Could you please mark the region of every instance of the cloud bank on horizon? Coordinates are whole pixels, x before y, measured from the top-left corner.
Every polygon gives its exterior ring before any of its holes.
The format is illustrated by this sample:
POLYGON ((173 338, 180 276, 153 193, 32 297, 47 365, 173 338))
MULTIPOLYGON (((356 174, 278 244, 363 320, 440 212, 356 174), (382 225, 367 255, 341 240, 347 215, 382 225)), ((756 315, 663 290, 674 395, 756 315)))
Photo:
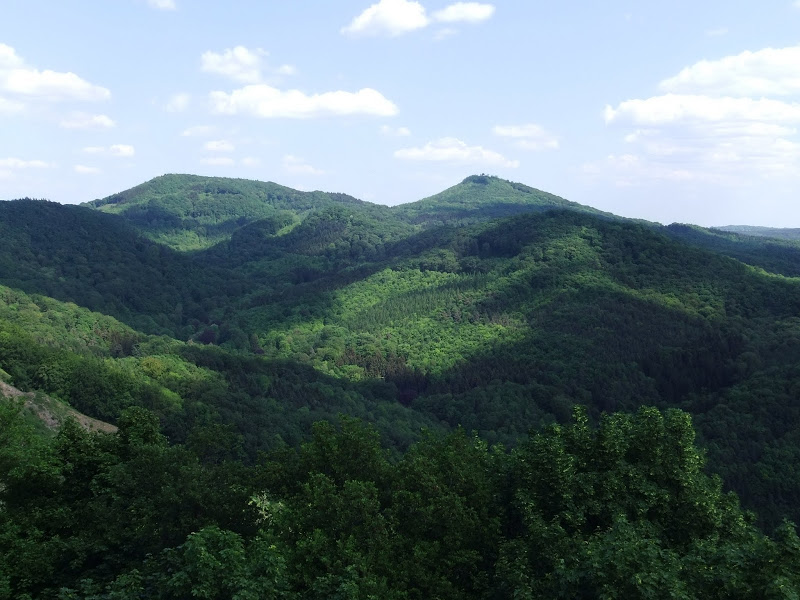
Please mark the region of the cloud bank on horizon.
POLYGON ((66 7, 34 0, 5 9, 6 31, 0 43, 0 198, 34 196, 74 203, 113 193, 165 172, 191 172, 274 180, 295 187, 345 191, 369 200, 393 204, 428 196, 472 173, 488 171, 620 214, 662 221, 800 226, 800 209, 793 196, 800 179, 800 48, 794 36, 800 21, 800 2, 788 0, 756 8, 721 3, 632 8, 620 0, 576 13, 567 7, 532 3, 453 2, 430 0, 348 0, 311 7, 243 1, 230 8, 169 0, 122 0, 90 15, 76 15, 66 7))

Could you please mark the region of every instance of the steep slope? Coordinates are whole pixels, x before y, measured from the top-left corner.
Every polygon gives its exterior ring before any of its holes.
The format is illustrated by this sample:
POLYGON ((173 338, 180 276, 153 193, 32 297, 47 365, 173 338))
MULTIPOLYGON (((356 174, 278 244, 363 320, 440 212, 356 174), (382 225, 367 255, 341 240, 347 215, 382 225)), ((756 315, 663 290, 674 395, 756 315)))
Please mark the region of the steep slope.
POLYGON ((793 277, 800 277, 800 238, 793 238, 790 230, 769 230, 777 232, 785 232, 772 237, 754 233, 745 227, 736 228, 737 230, 715 228, 709 229, 693 225, 679 224, 671 224, 662 230, 668 235, 687 244, 729 256, 747 264, 761 268, 767 271, 793 277))
POLYGON ((235 274, 221 271, 193 262, 187 257, 147 239, 118 217, 83 207, 63 205, 44 201, 21 200, 0 203, 0 283, 32 293, 38 293, 113 316, 140 330, 150 333, 169 333, 178 337, 187 337, 194 332, 190 322, 203 323, 208 321, 208 311, 239 291, 244 284, 235 274))
POLYGON ((531 427, 567 418, 574 404, 588 405, 596 417, 601 411, 634 410, 642 404, 688 408, 700 420, 715 470, 737 471, 730 478, 749 506, 761 508, 771 521, 796 512, 792 504, 800 498, 800 477, 769 477, 779 463, 779 456, 799 450, 791 434, 800 424, 790 396, 800 349, 796 314, 800 314, 800 281, 768 275, 722 255, 686 246, 646 226, 567 211, 513 217, 467 228, 425 231, 392 246, 392 261, 352 279, 344 275, 293 286, 290 293, 277 294, 242 304, 237 318, 259 331, 259 343, 265 355, 305 363, 324 373, 357 381, 379 379, 395 385, 397 400, 452 426, 461 424, 490 440, 511 443, 531 427), (748 451, 732 458, 738 445, 747 445, 748 451), (775 491, 769 500, 759 490, 775 491))
POLYGON ((415 224, 427 227, 439 225, 461 225, 529 212, 539 212, 555 209, 569 209, 609 217, 613 215, 559 197, 525 185, 486 175, 473 175, 465 179, 460 183, 436 195, 411 203, 399 205, 392 208, 395 213, 415 224))
POLYGON ((23 401, 23 411, 33 419, 38 427, 48 432, 55 432, 68 420, 74 420, 86 431, 94 432, 113 433, 117 431, 117 427, 108 423, 89 417, 73 409, 63 402, 56 400, 45 395, 22 391, 0 380, 0 401, 23 401))

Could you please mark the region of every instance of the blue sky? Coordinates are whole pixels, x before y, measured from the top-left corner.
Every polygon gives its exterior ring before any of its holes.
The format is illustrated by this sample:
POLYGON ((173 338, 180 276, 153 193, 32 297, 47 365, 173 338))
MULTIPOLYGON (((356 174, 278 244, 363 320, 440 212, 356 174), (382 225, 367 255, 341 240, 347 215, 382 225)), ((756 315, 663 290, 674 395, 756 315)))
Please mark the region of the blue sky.
POLYGON ((164 173, 189 173, 269 180, 300 189, 345 192, 376 203, 397 204, 431 195, 476 172, 494 174, 625 216, 708 225, 738 223, 800 228, 800 44, 800 0, 672 2, 629 1, 585 2, 401 0, 279 1, 142 0, 3 0, 0 32, 0 198, 40 197, 71 204, 110 195, 164 173))

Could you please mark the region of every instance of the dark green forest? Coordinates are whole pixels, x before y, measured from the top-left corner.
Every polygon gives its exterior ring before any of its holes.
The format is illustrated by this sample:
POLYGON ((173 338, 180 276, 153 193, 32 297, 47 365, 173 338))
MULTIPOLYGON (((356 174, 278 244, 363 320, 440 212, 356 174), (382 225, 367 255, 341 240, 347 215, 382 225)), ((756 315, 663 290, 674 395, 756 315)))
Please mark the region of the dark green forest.
POLYGON ((300 192, 272 183, 168 174, 116 195, 75 207, 28 199, 0 203, 0 380, 36 399, 46 398, 118 427, 115 433, 88 432, 69 419, 63 426, 42 426, 20 399, 0 401, 0 598, 793 598, 800 594, 800 545, 793 524, 800 520, 800 243, 791 237, 621 219, 518 183, 478 174, 431 198, 393 208, 364 202, 342 193, 300 192))

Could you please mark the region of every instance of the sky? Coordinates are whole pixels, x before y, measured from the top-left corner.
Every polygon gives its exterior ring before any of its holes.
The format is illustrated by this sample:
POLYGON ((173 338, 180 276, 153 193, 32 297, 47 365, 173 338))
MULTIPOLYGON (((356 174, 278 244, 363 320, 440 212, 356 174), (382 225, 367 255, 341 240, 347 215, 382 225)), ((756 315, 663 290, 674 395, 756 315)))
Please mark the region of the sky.
POLYGON ((3 0, 0 21, 0 199, 32 197, 73 204, 104 197, 169 172, 269 180, 297 189, 342 192, 373 202, 392 205, 428 197, 478 172, 516 181, 616 214, 666 223, 739 224, 800 228, 800 0, 719 0, 655 2, 650 0, 453 2, 446 0, 297 0, 3 0))

